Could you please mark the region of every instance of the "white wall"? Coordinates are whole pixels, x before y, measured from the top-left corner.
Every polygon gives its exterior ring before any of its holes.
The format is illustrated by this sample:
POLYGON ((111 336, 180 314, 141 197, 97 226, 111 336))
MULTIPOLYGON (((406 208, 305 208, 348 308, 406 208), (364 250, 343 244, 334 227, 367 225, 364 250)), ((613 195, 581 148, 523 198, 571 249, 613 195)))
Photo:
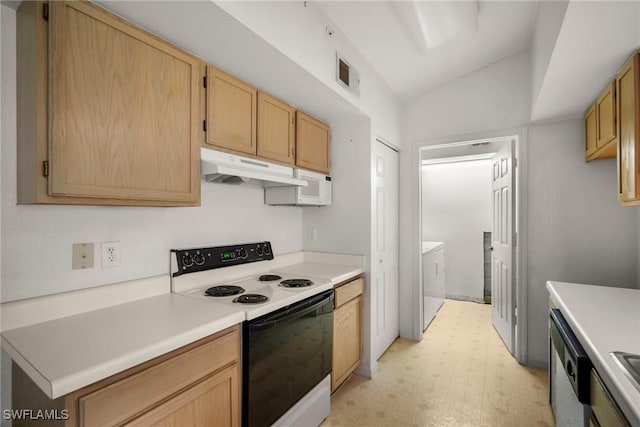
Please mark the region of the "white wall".
POLYGON ((15 46, 15 11, 2 6, 2 176, 2 302, 168 273, 168 252, 170 248, 261 240, 271 240, 276 254, 302 250, 302 211, 297 207, 271 207, 263 204, 263 191, 256 187, 202 183, 202 206, 191 208, 154 208, 47 206, 16 205, 16 135, 15 50, 6 46, 15 46), (71 244, 78 242, 95 242, 95 268, 84 270, 71 271, 71 244), (99 242, 117 240, 121 242, 122 260, 120 267, 100 269, 99 242))
POLYGON ((534 28, 531 51, 532 59, 532 110, 536 102, 550 62, 568 5, 568 0, 562 0, 558 1, 543 1, 538 3, 536 20, 534 28))
POLYGON ((584 163, 584 136, 582 119, 577 119, 545 124, 532 125, 529 130, 529 182, 528 219, 529 223, 528 304, 528 340, 529 364, 546 367, 547 345, 548 292, 545 287, 546 280, 554 280, 610 286, 637 287, 637 261, 638 247, 637 224, 637 208, 622 208, 617 201, 616 165, 615 160, 602 160, 584 163))
POLYGON ((454 297, 482 302, 484 294, 484 259, 483 232, 492 230, 491 163, 490 159, 471 161, 428 165, 422 166, 422 239, 428 241, 441 241, 445 243, 446 295, 454 297))
MULTIPOLYGON (((324 252, 337 252, 353 254, 368 254, 371 244, 371 218, 370 214, 371 194, 367 190, 371 174, 370 169, 369 155, 371 135, 371 127, 369 119, 362 119, 334 124, 331 129, 332 135, 331 153, 332 163, 331 167, 333 187, 333 205, 326 207, 307 207, 303 209, 303 249, 324 252), (309 241, 308 236, 308 229, 317 229, 317 241, 309 241)), ((375 371, 376 361, 372 359, 371 344, 371 319, 375 319, 375 314, 371 310, 372 304, 371 279, 371 257, 366 255, 365 260, 366 284, 364 293, 363 328, 363 362, 360 374, 370 375, 375 371)))
POLYGON ((531 77, 529 51, 522 51, 423 94, 405 103, 403 109, 403 123, 404 139, 408 141, 427 141, 438 138, 465 134, 483 130, 504 129, 518 127, 528 122, 530 113, 530 81, 531 77))
POLYGON ((416 238, 420 220, 418 213, 420 156, 419 147, 430 144, 478 139, 488 133, 498 136, 500 130, 524 126, 528 121, 531 105, 531 86, 530 59, 528 51, 523 51, 418 96, 403 105, 403 134, 405 150, 400 152, 400 302, 400 330, 403 337, 415 338, 420 326, 415 320, 411 306, 419 298, 415 291, 420 280, 418 267, 420 248, 416 238))

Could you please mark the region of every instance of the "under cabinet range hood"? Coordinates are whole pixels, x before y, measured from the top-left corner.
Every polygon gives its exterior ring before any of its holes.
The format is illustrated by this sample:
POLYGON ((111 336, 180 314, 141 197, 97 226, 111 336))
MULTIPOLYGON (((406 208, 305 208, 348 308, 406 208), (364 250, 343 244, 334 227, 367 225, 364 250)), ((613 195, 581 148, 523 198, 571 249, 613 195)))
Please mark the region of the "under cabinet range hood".
POLYGON ((206 148, 201 148, 201 174, 207 182, 234 184, 248 183, 265 187, 294 186, 300 186, 304 187, 308 186, 308 181, 294 177, 294 170, 290 167, 275 164, 256 159, 248 158, 228 153, 213 150, 206 148))

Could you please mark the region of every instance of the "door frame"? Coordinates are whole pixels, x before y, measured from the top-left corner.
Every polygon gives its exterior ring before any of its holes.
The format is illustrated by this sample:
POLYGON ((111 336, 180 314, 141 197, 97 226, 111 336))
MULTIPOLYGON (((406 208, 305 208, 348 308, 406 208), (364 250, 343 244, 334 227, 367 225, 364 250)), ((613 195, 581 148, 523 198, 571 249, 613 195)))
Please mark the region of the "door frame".
POLYGON ((516 226, 514 230, 517 236, 515 260, 517 271, 515 283, 513 287, 516 294, 517 317, 515 331, 516 335, 515 358, 520 364, 526 364, 528 359, 527 340, 527 270, 528 220, 527 215, 528 207, 527 162, 527 128, 516 128, 455 136, 441 139, 415 141, 412 145, 411 159, 412 191, 412 252, 411 256, 413 266, 412 270, 412 290, 413 302, 412 313, 413 338, 417 341, 423 340, 422 319, 423 314, 420 309, 422 288, 420 279, 423 275, 421 259, 422 225, 422 183, 421 176, 422 158, 422 149, 451 148, 458 146, 465 146, 477 141, 496 141, 511 138, 515 139, 515 149, 517 162, 516 173, 516 211, 513 216, 516 220, 516 226))

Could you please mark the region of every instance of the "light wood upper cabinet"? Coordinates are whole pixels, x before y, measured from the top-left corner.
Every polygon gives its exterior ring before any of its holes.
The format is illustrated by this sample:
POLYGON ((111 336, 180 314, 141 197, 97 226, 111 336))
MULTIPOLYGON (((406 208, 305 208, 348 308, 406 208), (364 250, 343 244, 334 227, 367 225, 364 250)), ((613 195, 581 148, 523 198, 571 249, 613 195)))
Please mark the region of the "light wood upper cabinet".
POLYGON ((207 71, 207 121, 206 144, 214 147, 233 151, 243 154, 253 155, 257 153, 256 147, 257 103, 257 89, 226 73, 208 64, 207 71))
POLYGON ((200 200, 199 147, 203 137, 201 104, 203 65, 199 59, 87 1, 57 1, 46 4, 39 2, 23 2, 17 14, 19 203, 33 203, 143 205, 181 206, 198 205, 200 200), (48 7, 48 21, 43 16, 44 6, 48 7))
POLYGON ((587 160, 597 149, 597 136, 596 113, 595 103, 589 109, 585 115, 585 132, 586 148, 586 152, 587 160))
POLYGON ((618 97, 617 106, 617 112, 619 117, 618 168, 618 193, 619 201, 624 205, 640 205, 640 174, 638 170, 640 163, 638 157, 640 150, 640 51, 633 56, 616 77, 618 97))
POLYGON ((335 288, 335 303, 333 327, 333 359, 332 363, 331 388, 333 392, 344 382, 360 363, 361 357, 362 313, 362 295, 364 287, 364 279, 360 278, 335 288))
POLYGON ((330 135, 329 126, 298 110, 296 121, 296 166, 326 174, 330 174, 330 135))
POLYGON ((598 159, 612 158, 616 158, 617 142, 617 121, 616 98, 616 86, 615 81, 610 84, 606 88, 590 108, 585 115, 585 127, 586 157, 587 161, 598 159))
POLYGON ((294 167, 295 159, 295 108, 281 101, 262 92, 258 92, 258 121, 257 144, 257 153, 258 157, 271 160, 294 167))
MULTIPOLYGON (((615 142, 617 134, 616 103, 616 91, 615 82, 612 82, 600 96, 596 102, 597 130, 597 148, 601 149, 610 143, 614 143, 610 146, 615 148, 615 142)), ((615 157, 615 149, 609 150, 613 152, 613 157, 615 157)))
POLYGON ((206 109, 206 141, 204 146, 241 155, 329 174, 330 166, 330 135, 329 126, 300 111, 280 100, 265 93, 227 73, 208 64, 207 70, 206 109))

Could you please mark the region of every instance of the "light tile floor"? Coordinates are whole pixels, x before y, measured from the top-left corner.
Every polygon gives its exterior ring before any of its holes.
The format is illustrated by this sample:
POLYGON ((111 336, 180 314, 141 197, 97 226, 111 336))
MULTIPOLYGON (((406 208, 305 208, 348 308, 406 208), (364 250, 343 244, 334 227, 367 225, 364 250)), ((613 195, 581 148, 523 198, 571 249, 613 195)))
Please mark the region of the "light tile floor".
POLYGON ((491 306, 469 302, 446 300, 419 343, 399 338, 379 360, 379 370, 373 380, 353 375, 332 397, 330 414, 320 427, 349 426, 503 426, 508 427, 553 426, 554 422, 548 402, 548 381, 546 372, 519 365, 508 352, 491 324, 491 306))

